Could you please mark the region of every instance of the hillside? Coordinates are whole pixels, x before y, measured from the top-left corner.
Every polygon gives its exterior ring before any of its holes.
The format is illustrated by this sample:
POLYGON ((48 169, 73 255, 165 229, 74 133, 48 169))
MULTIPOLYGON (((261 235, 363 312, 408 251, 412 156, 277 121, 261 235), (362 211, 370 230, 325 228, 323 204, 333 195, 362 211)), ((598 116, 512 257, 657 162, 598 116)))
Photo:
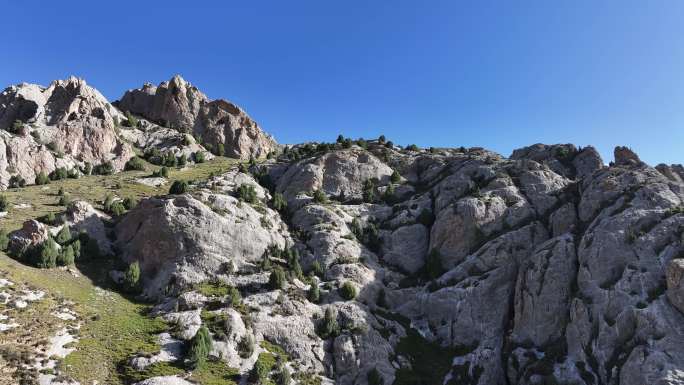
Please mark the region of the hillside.
MULTIPOLYGON (((606 165, 593 147, 538 144, 516 150, 508 157, 480 148, 423 148, 395 145, 383 137, 371 140, 340 138, 335 142, 279 146, 242 110, 225 101, 211 101, 178 76, 167 83, 130 91, 110 107, 112 118, 122 115, 129 128, 111 126, 117 141, 146 156, 134 170, 53 180, 45 185, 12 188, 3 193, 9 211, 1 220, 6 253, 0 259, 0 342, 0 380, 10 383, 79 384, 269 384, 414 385, 451 384, 684 384, 684 171, 680 165, 650 167, 628 148, 616 147, 613 161, 606 165), (167 151, 174 153, 163 174, 158 158, 167 151), (190 162, 196 151, 207 152, 207 160, 190 162), (185 165, 177 161, 191 145, 185 165)), ((37 111, 31 115, 38 126, 67 130, 73 123, 55 123, 37 111)), ((64 150, 64 158, 77 164, 85 159, 64 150)))

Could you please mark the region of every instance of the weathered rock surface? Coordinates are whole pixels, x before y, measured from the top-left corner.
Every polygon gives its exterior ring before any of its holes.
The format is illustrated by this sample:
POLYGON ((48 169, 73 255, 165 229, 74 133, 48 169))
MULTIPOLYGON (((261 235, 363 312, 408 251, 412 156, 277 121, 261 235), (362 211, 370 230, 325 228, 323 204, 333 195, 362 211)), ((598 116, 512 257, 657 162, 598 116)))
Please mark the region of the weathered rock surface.
POLYGON ((0 186, 7 187, 11 176, 16 175, 25 179, 27 183, 32 183, 39 172, 49 173, 60 167, 71 168, 83 166, 85 162, 96 165, 111 161, 114 170, 121 170, 126 162, 133 154, 131 146, 118 138, 115 120, 122 119, 123 115, 114 107, 95 89, 87 85, 84 80, 72 77, 66 80, 53 81, 48 87, 25 83, 5 89, 0 95, 0 130, 16 130, 13 126, 17 120, 23 126, 12 134, 7 131, 0 132, 0 186))
POLYGON ((127 91, 117 104, 120 109, 138 115, 163 126, 187 133, 191 133, 202 139, 202 143, 209 144, 216 150, 221 143, 224 147, 226 156, 246 159, 250 157, 262 158, 276 149, 276 143, 272 137, 264 133, 258 125, 240 108, 234 104, 222 99, 210 100, 202 92, 179 76, 177 75, 170 80, 155 86, 148 83, 141 88, 127 91))
MULTIPOLYGON (((283 348, 301 371, 312 371, 339 385, 367 384, 370 371, 387 383, 410 383, 411 377, 437 384, 684 384, 684 263, 684 187, 675 166, 650 168, 628 149, 617 148, 615 162, 606 167, 594 148, 578 149, 571 145, 536 145, 515 151, 509 160, 484 149, 438 149, 412 152, 369 142, 367 151, 359 147, 327 149, 287 162, 282 158, 254 170, 267 173, 270 191, 245 174, 232 170, 205 182, 194 195, 148 199, 117 224, 117 239, 126 259, 142 261, 147 294, 178 296, 171 286, 217 280, 239 288, 249 317, 227 306, 209 311, 226 315, 230 333, 216 344, 213 354, 245 373, 254 365, 259 349, 248 358, 240 357, 236 345, 246 334, 283 348), (272 191, 282 193, 289 206, 280 213, 264 207, 258 209, 233 197, 241 184, 252 184, 260 201, 270 201, 272 191), (271 255, 266 246, 295 247, 306 278, 294 271, 290 254, 271 255), (290 274, 280 290, 269 284, 268 264, 281 266, 290 274), (333 309, 336 330, 329 335, 320 334, 327 308, 333 309), (402 173, 391 197, 386 195, 394 169, 402 173), (322 190, 329 200, 312 200, 311 191, 322 190), (320 298, 305 300, 314 284, 320 298), (273 226, 261 227, 261 215, 273 226)), ((168 311, 165 317, 188 316, 181 329, 185 340, 195 333, 199 313, 209 302, 190 291, 179 296, 180 311, 168 311)))

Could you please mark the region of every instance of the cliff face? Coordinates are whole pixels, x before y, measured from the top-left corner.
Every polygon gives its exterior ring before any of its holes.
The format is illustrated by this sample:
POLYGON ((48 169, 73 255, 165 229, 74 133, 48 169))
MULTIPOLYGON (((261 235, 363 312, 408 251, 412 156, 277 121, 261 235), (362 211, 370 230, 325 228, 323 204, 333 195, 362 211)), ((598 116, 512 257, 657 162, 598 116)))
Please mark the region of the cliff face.
POLYGON ((614 161, 607 167, 593 148, 578 149, 571 145, 536 145, 515 151, 509 159, 482 149, 436 149, 432 151, 410 151, 370 141, 368 148, 294 146, 278 159, 250 169, 257 179, 234 170, 199 187, 193 198, 172 196, 142 204, 117 225, 118 239, 128 261, 141 260, 148 294, 160 301, 160 313, 173 320, 212 302, 191 289, 195 283, 218 280, 241 289, 245 304, 252 309, 250 326, 233 321, 239 334, 220 343, 215 353, 245 372, 252 366, 250 359, 235 355, 240 338, 248 335, 274 343, 285 349, 299 370, 319 373, 338 384, 365 384, 378 376, 387 384, 533 384, 556 383, 589 384, 684 384, 684 237, 684 188, 678 166, 649 167, 627 148, 616 148, 614 161), (282 289, 268 284, 269 275, 278 264, 292 273, 282 289), (259 197, 250 204, 236 200, 238 185, 253 184, 259 197), (325 312, 332 308, 340 330, 333 333, 320 333, 325 312), (315 285, 320 290, 320 301, 304 299, 315 285), (358 291, 354 300, 347 300, 349 283, 358 291), (312 275, 306 279, 297 272, 299 265, 312 275), (173 251, 159 253, 159 244, 173 251))
POLYGON ((222 155, 244 159, 265 157, 268 153, 277 150, 275 140, 264 132, 243 110, 234 104, 222 99, 212 101, 195 87, 177 75, 170 80, 155 86, 146 83, 142 88, 127 91, 116 105, 122 110, 130 112, 163 126, 173 128, 182 132, 191 133, 201 139, 202 143, 209 144, 215 152, 221 144, 224 150, 222 155))
POLYGON ((121 170, 126 162, 133 154, 132 147, 120 139, 116 132, 116 119, 123 119, 123 115, 115 108, 95 89, 87 85, 83 79, 72 78, 65 80, 54 81, 47 87, 25 83, 5 89, 0 95, 0 159, 0 186, 7 188, 11 176, 21 176, 28 184, 32 183, 39 172, 49 173, 60 167, 71 169, 79 169, 87 162, 93 165, 111 162, 115 170, 121 170))

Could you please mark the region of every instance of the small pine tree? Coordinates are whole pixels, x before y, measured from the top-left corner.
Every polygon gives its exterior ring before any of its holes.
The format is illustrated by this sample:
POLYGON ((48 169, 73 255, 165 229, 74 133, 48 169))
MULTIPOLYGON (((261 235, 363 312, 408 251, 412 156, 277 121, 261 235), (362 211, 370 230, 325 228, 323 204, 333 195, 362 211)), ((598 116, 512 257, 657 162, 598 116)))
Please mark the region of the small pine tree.
POLYGON ((132 292, 137 290, 140 278, 140 267, 137 261, 130 264, 127 269, 124 276, 124 286, 126 290, 132 292))
POLYGON ((134 156, 128 160, 125 166, 126 171, 127 170, 131 170, 144 171, 145 169, 145 165, 144 160, 137 156, 134 156))
POLYGON ((56 267, 57 258, 59 254, 58 245, 52 238, 49 238, 41 245, 37 263, 37 267, 42 268, 52 268, 56 267))
POLYGON ((345 139, 343 135, 341 134, 339 135, 338 136, 336 141, 339 145, 340 144, 344 143, 345 139))
POLYGON ((325 193, 322 189, 318 189, 314 191, 313 196, 313 200, 317 203, 318 203, 322 204, 327 203, 327 197, 325 193))
POLYGON ((237 288, 231 286, 228 289, 227 297, 229 305, 234 308, 238 308, 240 306, 242 299, 240 292, 237 288))
POLYGON ((74 248, 70 245, 63 248, 58 256, 57 260, 57 264, 61 266, 69 266, 73 265, 75 261, 75 257, 73 249, 74 248))
POLYGON ((72 236, 68 226, 64 225, 60 230, 57 235, 56 240, 60 245, 64 245, 68 243, 71 240, 72 236))
POLYGON ((323 277, 324 273, 324 272, 323 268, 318 260, 315 260, 312 264, 310 272, 319 277, 323 277))
POLYGON ((4 195, 0 195, 0 212, 4 212, 8 211, 9 207, 9 202, 6 196, 4 195))
POLYGON ((324 318, 321 322, 318 328, 318 333, 321 338, 325 339, 337 336, 340 330, 339 326, 337 322, 337 315, 335 311, 332 307, 328 307, 325 312, 324 318))
POLYGON ((380 135, 378 138, 378 143, 380 144, 384 144, 386 142, 386 138, 385 135, 380 135))
POLYGON ((255 363, 249 375, 249 379, 250 383, 255 384, 265 384, 268 378, 271 369, 269 365, 264 360, 259 359, 255 363))
POLYGON ((189 184, 185 181, 179 180, 175 180, 177 181, 174 181, 170 188, 169 193, 170 194, 178 195, 186 193, 189 189, 189 184))
POLYGON ((194 153, 194 159, 196 163, 204 163, 205 159, 205 156, 203 152, 202 151, 198 151, 194 153))
POLYGON ((42 171, 38 173, 35 179, 35 184, 38 185, 44 185, 49 183, 50 181, 49 177, 47 175, 44 171, 42 171))
POLYGON ((205 363, 213 345, 212 340, 207 327, 203 325, 199 329, 191 341, 191 344, 188 355, 188 360, 190 368, 195 369, 201 366, 205 363))
POLYGON ((269 285, 272 290, 283 289, 285 285, 286 279, 285 273, 280 266, 276 266, 271 273, 269 277, 269 285))
POLYGON ((238 188, 237 193, 238 191, 238 197, 242 200, 248 203, 254 204, 258 201, 256 190, 254 186, 250 184, 241 184, 238 188))
POLYGON ((272 201, 272 207, 277 211, 282 212, 286 210, 287 208, 287 202, 284 197, 283 194, 279 193, 275 193, 273 196, 272 201))
POLYGON ((81 255, 81 241, 78 239, 77 239, 73 241, 70 246, 72 247, 74 253, 74 257, 75 259, 79 259, 81 255))
POLYGON ((357 295, 357 290, 355 286, 349 281, 347 281, 340 287, 339 292, 342 298, 346 300, 353 300, 357 295))
POLYGON ((398 171, 394 170, 392 174, 391 175, 390 179, 392 183, 399 183, 401 179, 401 176, 398 171))
POLYGON ((115 201, 115 202, 111 204, 110 210, 113 216, 119 216, 125 213, 126 209, 124 205, 121 201, 115 201))
POLYGON ((138 203, 136 199, 133 197, 126 197, 123 202, 125 209, 130 210, 136 207, 138 203))
POLYGON ((254 352, 255 347, 255 343, 253 338, 251 334, 247 334, 239 341, 238 346, 238 352, 240 357, 244 359, 251 357, 254 352))
POLYGON ((92 172, 92 166, 89 162, 85 162, 84 166, 82 170, 83 174, 86 175, 90 175, 92 172))
POLYGON ((225 147, 223 143, 219 143, 217 146, 217 150, 216 155, 220 156, 224 156, 225 154, 225 147))
POLYGON ((71 199, 69 195, 67 194, 63 194, 65 195, 60 196, 58 203, 61 206, 67 206, 71 203, 71 199))
POLYGON ((317 283, 316 282, 312 282, 311 286, 307 293, 307 297, 310 302, 315 303, 315 304, 320 302, 320 290, 317 283))
POLYGON ((368 179, 364 182, 362 194, 364 202, 371 203, 375 201, 375 193, 376 187, 375 183, 372 179, 368 179))
POLYGON ((178 158, 178 163, 177 161, 178 167, 182 167, 186 166, 187 162, 187 158, 185 154, 183 154, 178 158))
POLYGON ((275 379, 276 385, 290 385, 291 383, 291 374, 289 370, 284 365, 280 365, 276 374, 275 379))

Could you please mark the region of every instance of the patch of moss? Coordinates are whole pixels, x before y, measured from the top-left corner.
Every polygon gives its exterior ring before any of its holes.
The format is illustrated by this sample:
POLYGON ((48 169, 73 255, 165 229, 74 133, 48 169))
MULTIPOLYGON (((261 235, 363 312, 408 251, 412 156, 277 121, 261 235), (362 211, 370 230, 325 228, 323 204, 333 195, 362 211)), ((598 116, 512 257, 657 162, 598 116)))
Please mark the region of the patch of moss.
POLYGON ((229 367, 224 361, 216 359, 212 360, 209 360, 193 371, 190 380, 203 385, 236 385, 239 381, 239 372, 237 369, 229 367))

